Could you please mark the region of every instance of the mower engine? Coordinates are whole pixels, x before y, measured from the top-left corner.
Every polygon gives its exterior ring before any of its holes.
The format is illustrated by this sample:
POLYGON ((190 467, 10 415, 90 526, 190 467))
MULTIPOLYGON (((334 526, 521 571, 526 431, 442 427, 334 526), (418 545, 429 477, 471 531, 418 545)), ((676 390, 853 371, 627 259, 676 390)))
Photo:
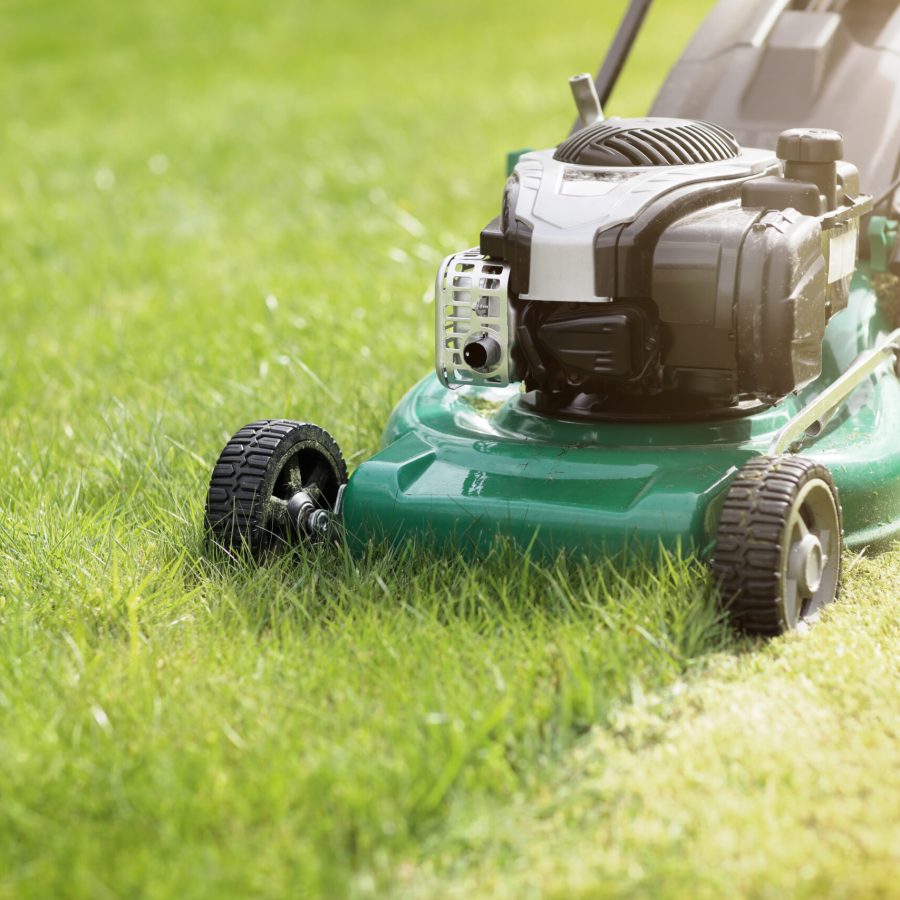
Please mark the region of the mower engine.
POLYGON ((828 319, 847 305, 851 275, 855 271, 860 216, 870 210, 870 197, 860 195, 858 170, 843 159, 843 141, 835 131, 796 129, 781 133, 776 152, 742 148, 727 130, 705 122, 663 118, 613 119, 579 129, 555 149, 522 154, 505 187, 500 215, 481 232, 480 247, 449 256, 441 265, 436 282, 436 370, 444 386, 501 386, 520 381, 539 411, 562 415, 695 414, 774 401, 813 381, 821 372, 823 336, 828 319))

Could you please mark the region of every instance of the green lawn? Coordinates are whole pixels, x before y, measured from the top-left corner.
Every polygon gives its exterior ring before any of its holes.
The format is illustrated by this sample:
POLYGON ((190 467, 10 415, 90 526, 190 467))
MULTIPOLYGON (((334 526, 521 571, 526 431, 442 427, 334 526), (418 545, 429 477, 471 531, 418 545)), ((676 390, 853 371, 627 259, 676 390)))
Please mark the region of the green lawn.
MULTIPOLYGON (((259 569, 207 561, 200 527, 208 473, 223 442, 242 423, 266 415, 316 420, 335 434, 353 465, 372 453, 391 405, 432 365, 432 275, 443 254, 471 245, 498 205, 506 150, 557 143, 573 118, 566 77, 596 67, 624 3, 358 2, 6 0, 0 42, 3 151, 0 155, 0 837, 0 897, 571 896, 895 896, 899 857, 897 552, 849 561, 845 597, 813 631, 765 644, 739 639, 720 621, 703 568, 688 560, 531 563, 505 548, 479 565, 374 552, 366 559, 298 552, 259 569)), ((659 3, 609 110, 639 114, 712 0, 659 3)))

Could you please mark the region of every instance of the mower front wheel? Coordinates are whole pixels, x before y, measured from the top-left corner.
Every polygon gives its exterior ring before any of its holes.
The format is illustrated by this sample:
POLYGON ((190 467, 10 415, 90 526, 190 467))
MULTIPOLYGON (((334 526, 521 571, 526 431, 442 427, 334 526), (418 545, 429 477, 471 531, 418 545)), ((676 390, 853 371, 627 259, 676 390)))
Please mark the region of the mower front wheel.
POLYGON ((212 473, 207 497, 205 521, 208 533, 215 544, 227 552, 246 550, 255 555, 267 550, 287 547, 300 541, 317 541, 328 535, 341 488, 347 481, 347 468, 338 445, 329 433, 314 424, 277 419, 252 422, 237 431, 222 451, 212 473))
POLYGON ((832 476, 825 466, 801 457, 757 457, 740 469, 729 489, 720 518, 712 566, 722 601, 736 625, 744 631, 766 635, 780 634, 814 618, 820 608, 836 599, 841 574, 842 529, 840 500, 832 476))

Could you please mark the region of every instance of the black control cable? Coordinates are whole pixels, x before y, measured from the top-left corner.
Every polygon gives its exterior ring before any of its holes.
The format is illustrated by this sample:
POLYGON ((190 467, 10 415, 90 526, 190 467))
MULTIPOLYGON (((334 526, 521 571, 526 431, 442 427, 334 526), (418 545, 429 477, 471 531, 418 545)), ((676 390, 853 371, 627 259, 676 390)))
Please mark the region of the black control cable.
POLYGON ((595 80, 598 97, 602 107, 605 107, 638 35, 642 24, 651 6, 652 0, 631 0, 616 33, 612 43, 595 80))

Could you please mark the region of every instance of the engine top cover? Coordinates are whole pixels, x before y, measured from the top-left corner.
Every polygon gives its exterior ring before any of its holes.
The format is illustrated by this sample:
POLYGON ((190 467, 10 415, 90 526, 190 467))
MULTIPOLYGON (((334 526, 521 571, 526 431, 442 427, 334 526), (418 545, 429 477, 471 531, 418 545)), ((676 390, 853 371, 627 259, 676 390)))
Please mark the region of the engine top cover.
POLYGON ((724 128, 707 122, 665 118, 638 118, 632 119, 610 118, 578 131, 557 147, 553 158, 557 161, 580 165, 608 167, 636 167, 689 165, 730 160, 740 156, 741 149, 735 137, 724 128))

